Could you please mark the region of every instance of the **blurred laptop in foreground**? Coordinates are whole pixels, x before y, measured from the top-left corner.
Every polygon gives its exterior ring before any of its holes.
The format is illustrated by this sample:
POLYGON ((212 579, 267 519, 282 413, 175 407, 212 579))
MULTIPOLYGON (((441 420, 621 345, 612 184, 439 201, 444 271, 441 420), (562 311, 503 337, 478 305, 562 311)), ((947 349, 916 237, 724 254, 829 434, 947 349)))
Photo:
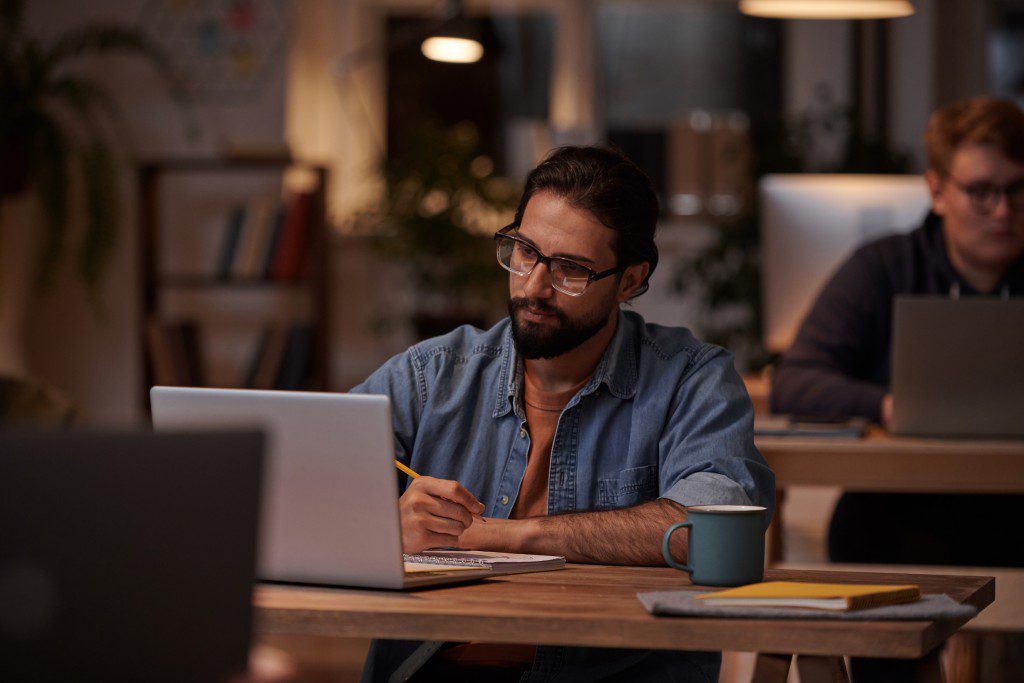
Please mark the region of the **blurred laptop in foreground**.
POLYGON ((184 434, 89 433, 0 433, 0 671, 5 681, 158 681, 223 682, 245 680, 251 629, 251 604, 264 437, 256 432, 184 434))

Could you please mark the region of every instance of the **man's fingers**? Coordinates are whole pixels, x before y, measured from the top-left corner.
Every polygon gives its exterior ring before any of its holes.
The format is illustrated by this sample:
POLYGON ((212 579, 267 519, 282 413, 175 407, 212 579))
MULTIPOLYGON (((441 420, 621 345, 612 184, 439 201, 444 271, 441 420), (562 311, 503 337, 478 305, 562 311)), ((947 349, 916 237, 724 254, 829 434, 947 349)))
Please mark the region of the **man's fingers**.
POLYGON ((423 491, 413 493, 406 502, 405 509, 412 513, 450 519, 466 527, 472 524, 473 519, 471 514, 464 506, 430 494, 423 491))
POLYGON ((468 526, 459 520, 433 515, 424 515, 422 525, 424 529, 437 533, 458 536, 462 534, 468 526))
POLYGON ((423 476, 418 479, 413 483, 421 483, 426 492, 461 505, 472 513, 480 514, 486 507, 479 501, 466 489, 456 481, 423 476))
POLYGON ((465 507, 442 498, 431 498, 428 506, 426 506, 428 511, 435 516, 458 521, 465 528, 469 526, 473 523, 473 517, 465 507))
POLYGON ((403 552, 414 553, 430 548, 455 547, 459 544, 459 535, 440 533, 421 527, 405 530, 403 534, 403 552))
POLYGON ((432 498, 424 498, 413 503, 408 509, 407 518, 412 523, 439 532, 453 534, 461 534, 472 522, 472 518, 466 510, 460 506, 440 499, 432 498))

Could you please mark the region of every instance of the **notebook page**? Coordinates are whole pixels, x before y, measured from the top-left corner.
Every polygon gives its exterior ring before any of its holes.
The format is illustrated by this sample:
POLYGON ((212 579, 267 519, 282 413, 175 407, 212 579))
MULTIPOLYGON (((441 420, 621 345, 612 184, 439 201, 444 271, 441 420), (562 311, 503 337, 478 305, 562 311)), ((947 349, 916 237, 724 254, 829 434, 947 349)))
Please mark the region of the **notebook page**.
POLYGON ((463 571, 476 571, 482 569, 486 569, 486 567, 481 565, 461 565, 413 562, 409 561, 404 561, 404 573, 421 573, 440 572, 463 571))

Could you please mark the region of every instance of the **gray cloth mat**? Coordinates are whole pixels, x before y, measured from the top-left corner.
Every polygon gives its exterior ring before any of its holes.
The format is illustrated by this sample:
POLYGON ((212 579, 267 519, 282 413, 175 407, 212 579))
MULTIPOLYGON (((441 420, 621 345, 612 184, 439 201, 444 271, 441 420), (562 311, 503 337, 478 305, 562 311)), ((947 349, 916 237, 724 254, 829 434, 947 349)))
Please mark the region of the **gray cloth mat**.
POLYGON ((839 611, 775 607, 730 607, 705 605, 695 597, 705 593, 693 591, 661 591, 655 592, 637 593, 638 597, 648 611, 655 615, 676 616, 787 619, 870 620, 928 620, 968 618, 977 615, 977 609, 973 606, 957 602, 945 594, 926 594, 915 602, 849 611, 839 611))

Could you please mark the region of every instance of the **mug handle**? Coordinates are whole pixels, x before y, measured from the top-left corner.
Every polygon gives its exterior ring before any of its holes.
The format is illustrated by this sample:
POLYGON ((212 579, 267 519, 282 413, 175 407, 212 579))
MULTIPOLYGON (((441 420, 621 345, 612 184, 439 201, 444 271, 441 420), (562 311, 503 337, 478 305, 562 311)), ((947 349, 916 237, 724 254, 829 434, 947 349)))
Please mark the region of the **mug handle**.
MULTIPOLYGON (((681 528, 692 528, 692 522, 684 521, 673 525, 664 533, 662 551, 663 557, 669 566, 688 573, 692 575, 694 570, 690 565, 681 564, 675 561, 671 555, 670 550, 670 540, 673 533, 681 528)), ((686 544, 689 545, 689 538, 686 544)))

